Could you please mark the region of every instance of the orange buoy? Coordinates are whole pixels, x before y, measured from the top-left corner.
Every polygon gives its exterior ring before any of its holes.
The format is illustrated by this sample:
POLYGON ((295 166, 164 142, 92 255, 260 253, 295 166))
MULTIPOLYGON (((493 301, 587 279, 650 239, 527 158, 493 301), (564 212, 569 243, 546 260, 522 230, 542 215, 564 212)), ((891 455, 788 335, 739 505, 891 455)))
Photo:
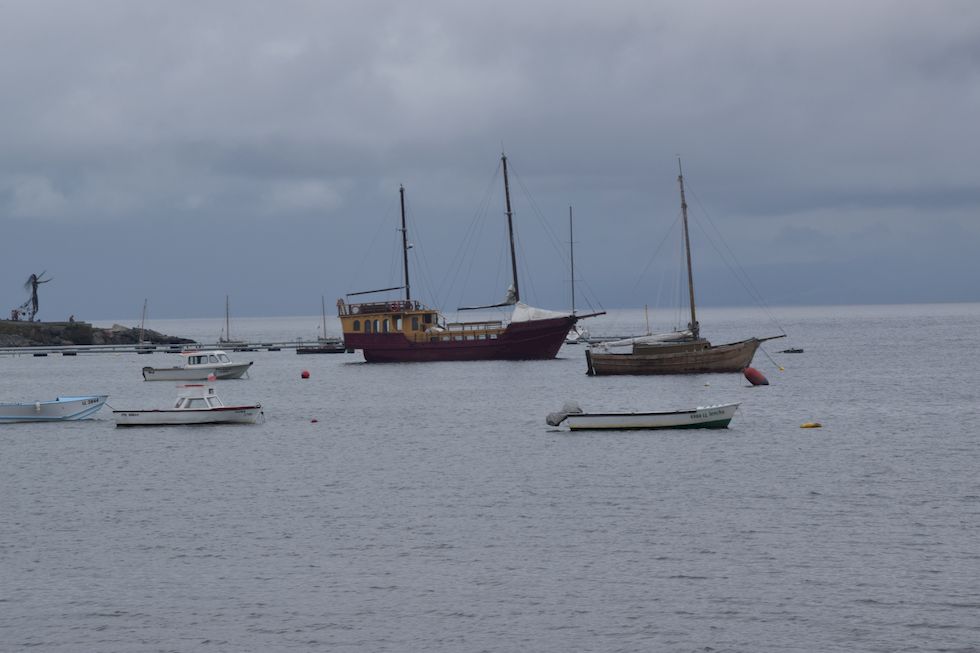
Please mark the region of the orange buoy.
POLYGON ((310 372, 307 370, 303 370, 301 373, 301 378, 306 379, 310 378, 310 372))
POLYGON ((767 378, 759 371, 752 367, 747 367, 742 371, 745 377, 753 386, 764 385, 769 385, 767 378))

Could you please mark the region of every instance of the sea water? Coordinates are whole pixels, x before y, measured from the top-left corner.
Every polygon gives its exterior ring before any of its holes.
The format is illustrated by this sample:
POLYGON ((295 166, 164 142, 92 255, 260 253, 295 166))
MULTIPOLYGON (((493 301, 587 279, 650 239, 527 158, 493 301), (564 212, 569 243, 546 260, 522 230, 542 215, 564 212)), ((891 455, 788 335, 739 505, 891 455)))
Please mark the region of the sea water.
MULTIPOLYGON (((953 305, 777 309, 772 312, 790 337, 766 343, 753 362, 772 383, 753 388, 738 374, 655 377, 587 377, 583 346, 565 346, 556 361, 364 364, 359 354, 297 356, 292 350, 233 353, 255 363, 247 379, 216 384, 226 403, 262 402, 267 420, 259 425, 115 429, 109 407, 84 423, 0 425, 0 651, 59 651, 980 651, 980 412, 977 400, 980 305, 953 305), (728 430, 597 433, 556 431, 543 420, 569 399, 589 410, 655 410, 737 401, 743 403, 728 430), (779 354, 788 347, 803 347, 804 354, 779 354), (823 429, 800 429, 815 420, 823 429)), ((174 383, 141 381, 140 367, 176 365, 176 355, 0 356, 1 401, 30 401, 68 394, 108 393, 112 409, 162 407, 174 400, 174 383)), ((717 343, 780 331, 757 311, 717 310, 702 313, 703 332, 717 343)), ((314 332, 320 318, 236 319, 234 338, 288 340, 314 332)), ((165 333, 213 341, 221 325, 213 319, 148 324, 165 333)), ((619 311, 590 322, 593 334, 645 329, 642 311, 619 311)))

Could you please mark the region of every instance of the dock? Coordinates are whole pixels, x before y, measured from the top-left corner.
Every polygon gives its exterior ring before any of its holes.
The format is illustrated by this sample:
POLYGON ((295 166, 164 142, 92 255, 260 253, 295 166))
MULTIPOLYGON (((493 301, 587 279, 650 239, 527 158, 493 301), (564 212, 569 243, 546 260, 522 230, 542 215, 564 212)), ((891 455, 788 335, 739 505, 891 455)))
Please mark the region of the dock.
POLYGON ((292 350, 317 344, 317 340, 298 340, 274 342, 267 341, 255 342, 237 342, 233 345, 225 343, 171 344, 146 344, 82 345, 0 347, 0 356, 23 356, 46 357, 50 355, 65 356, 122 353, 147 355, 156 353, 177 354, 185 351, 200 350, 222 350, 230 352, 243 352, 292 350))

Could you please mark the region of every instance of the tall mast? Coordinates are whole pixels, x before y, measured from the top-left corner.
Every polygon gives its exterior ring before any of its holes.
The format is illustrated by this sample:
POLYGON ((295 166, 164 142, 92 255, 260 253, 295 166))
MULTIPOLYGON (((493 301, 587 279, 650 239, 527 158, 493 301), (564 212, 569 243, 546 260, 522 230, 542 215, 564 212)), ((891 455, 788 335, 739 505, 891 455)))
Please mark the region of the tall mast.
POLYGON ((506 155, 502 153, 502 161, 506 208, 512 268, 512 276, 514 292, 514 297, 516 302, 520 302, 520 296, 518 280, 512 214, 507 167, 507 159, 506 155))
POLYGON ((230 333, 229 303, 229 297, 230 296, 226 295, 226 321, 225 334, 226 340, 231 340, 230 333))
POLYGON ((575 278, 574 255, 573 221, 572 214, 572 208, 570 205, 569 210, 570 257, 571 277, 571 302, 572 314, 574 315, 576 311, 575 302, 575 278))
POLYGON ((690 325, 694 339, 699 339, 699 326, 696 318, 695 297, 690 246, 686 198, 684 190, 683 176, 680 157, 678 157, 679 174, 678 179, 680 190, 684 241, 686 256, 688 279, 691 320, 690 325))
POLYGON ((142 344, 144 340, 144 334, 145 320, 147 304, 147 299, 144 299, 144 303, 141 316, 140 328, 139 337, 139 342, 142 344))
POLYGON ((405 289, 405 297, 406 301, 411 301, 409 274, 408 249, 406 219, 405 202, 405 190, 403 185, 400 185, 401 224, 403 242, 404 285, 405 289))

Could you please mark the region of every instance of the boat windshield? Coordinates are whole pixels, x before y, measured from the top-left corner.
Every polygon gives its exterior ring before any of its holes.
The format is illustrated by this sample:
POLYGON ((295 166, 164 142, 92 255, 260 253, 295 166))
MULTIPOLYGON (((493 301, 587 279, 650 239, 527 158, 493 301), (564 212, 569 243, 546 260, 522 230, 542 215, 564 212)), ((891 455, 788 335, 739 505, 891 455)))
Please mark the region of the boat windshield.
POLYGON ((222 353, 218 355, 218 358, 220 362, 225 363, 230 362, 230 360, 226 354, 222 353))

